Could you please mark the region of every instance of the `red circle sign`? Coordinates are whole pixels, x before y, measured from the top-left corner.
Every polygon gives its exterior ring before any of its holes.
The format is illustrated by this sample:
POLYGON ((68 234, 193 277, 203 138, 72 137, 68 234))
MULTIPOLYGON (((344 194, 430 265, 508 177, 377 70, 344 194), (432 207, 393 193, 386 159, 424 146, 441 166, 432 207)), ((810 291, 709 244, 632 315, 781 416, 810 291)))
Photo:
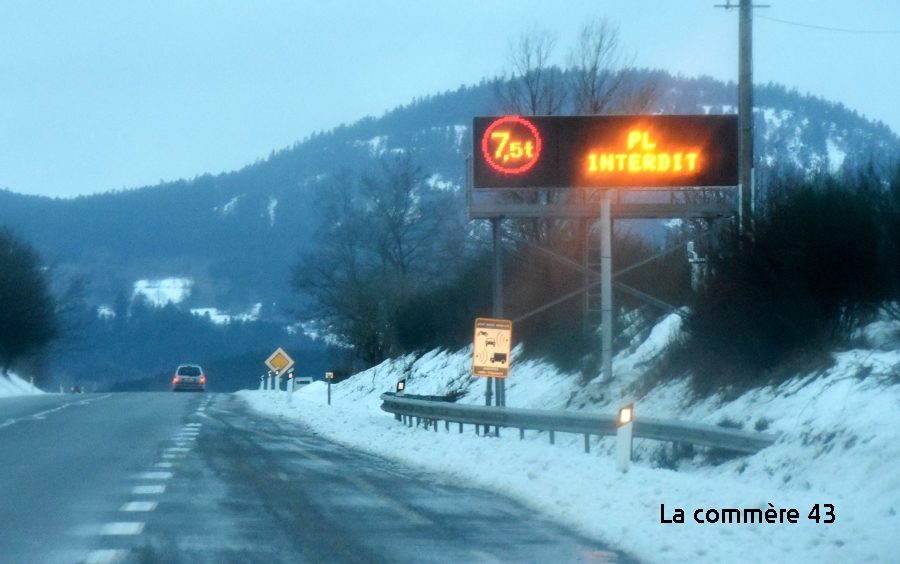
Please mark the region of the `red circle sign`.
POLYGON ((497 119, 486 129, 482 139, 481 146, 484 159, 493 169, 504 174, 520 174, 526 172, 534 166, 540 155, 542 147, 542 139, 536 127, 527 119, 517 116, 508 116, 497 119))

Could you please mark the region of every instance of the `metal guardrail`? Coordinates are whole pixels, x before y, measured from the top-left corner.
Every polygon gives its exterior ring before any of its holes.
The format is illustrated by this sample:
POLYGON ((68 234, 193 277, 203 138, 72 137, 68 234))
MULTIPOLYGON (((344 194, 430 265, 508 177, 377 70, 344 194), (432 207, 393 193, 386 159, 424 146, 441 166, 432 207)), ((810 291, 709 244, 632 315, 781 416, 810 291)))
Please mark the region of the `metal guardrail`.
MULTIPOLYGON (((463 424, 472 424, 477 426, 518 428, 522 437, 525 430, 549 431, 553 443, 553 432, 565 432, 585 435, 585 451, 589 450, 589 435, 616 435, 616 415, 579 413, 459 404, 406 398, 389 392, 381 395, 382 404, 381 409, 398 417, 418 418, 434 423, 437 431, 437 421, 445 420, 448 430, 450 422, 459 424, 461 433, 463 424)), ((695 423, 690 423, 634 416, 633 437, 685 443, 743 453, 753 454, 773 444, 779 436, 773 434, 754 432, 695 423)))

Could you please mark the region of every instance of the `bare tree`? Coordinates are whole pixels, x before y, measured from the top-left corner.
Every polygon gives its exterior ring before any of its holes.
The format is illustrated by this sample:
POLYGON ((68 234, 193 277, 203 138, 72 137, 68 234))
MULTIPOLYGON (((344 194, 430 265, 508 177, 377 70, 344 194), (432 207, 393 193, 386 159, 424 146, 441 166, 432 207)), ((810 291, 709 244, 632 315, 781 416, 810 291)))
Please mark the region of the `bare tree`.
POLYGON ((352 347, 361 360, 373 365, 397 352, 396 329, 397 312, 416 291, 430 284, 449 268, 444 244, 454 236, 452 207, 446 200, 450 195, 428 185, 421 169, 405 153, 391 161, 382 161, 380 173, 355 176, 346 172, 339 175, 322 191, 318 205, 321 210, 320 240, 315 250, 301 257, 294 270, 292 283, 294 290, 308 295, 312 300, 306 310, 306 317, 327 325, 329 332, 352 347))
POLYGON ((582 27, 577 42, 568 55, 569 73, 575 114, 586 115, 642 113, 648 110, 656 99, 657 87, 653 82, 637 83, 628 68, 633 65, 634 57, 626 54, 621 44, 618 28, 604 19, 590 21, 582 27))
POLYGON ((517 41, 509 42, 507 61, 509 68, 509 77, 505 76, 498 83, 497 95, 500 101, 502 111, 509 114, 528 115, 554 115, 560 112, 565 101, 565 85, 560 69, 550 64, 550 58, 556 44, 556 35, 548 30, 542 30, 535 25, 523 31, 517 41))

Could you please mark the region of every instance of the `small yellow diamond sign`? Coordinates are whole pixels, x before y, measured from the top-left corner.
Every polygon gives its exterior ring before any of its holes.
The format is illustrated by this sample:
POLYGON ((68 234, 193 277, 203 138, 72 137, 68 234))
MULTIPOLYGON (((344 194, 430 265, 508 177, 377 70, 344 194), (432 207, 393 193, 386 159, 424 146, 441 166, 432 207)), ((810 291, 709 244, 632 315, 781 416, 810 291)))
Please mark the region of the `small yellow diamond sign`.
POLYGON ((280 346, 264 363, 272 370, 278 374, 282 374, 287 370, 294 365, 294 361, 280 346))

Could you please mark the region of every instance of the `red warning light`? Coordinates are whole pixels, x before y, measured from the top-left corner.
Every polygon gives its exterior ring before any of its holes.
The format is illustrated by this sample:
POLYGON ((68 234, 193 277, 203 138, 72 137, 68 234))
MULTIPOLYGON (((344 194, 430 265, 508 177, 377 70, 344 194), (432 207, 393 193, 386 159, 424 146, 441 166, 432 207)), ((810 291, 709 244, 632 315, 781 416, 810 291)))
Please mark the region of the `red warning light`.
POLYGON ((526 172, 534 166, 540 156, 542 145, 542 139, 536 127, 527 119, 517 116, 506 116, 496 120, 488 126, 482 138, 481 147, 485 161, 496 171, 506 174, 520 174, 526 172))

